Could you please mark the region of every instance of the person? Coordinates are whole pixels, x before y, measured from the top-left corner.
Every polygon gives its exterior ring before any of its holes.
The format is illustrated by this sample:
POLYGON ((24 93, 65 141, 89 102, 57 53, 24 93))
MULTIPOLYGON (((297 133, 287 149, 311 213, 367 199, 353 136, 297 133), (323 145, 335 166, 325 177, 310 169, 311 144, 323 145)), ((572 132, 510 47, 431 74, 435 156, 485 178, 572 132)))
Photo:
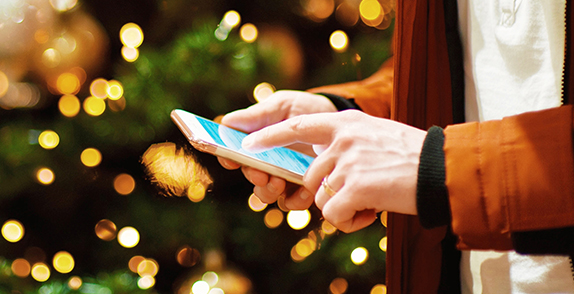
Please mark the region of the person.
MULTIPOLYGON (((522 0, 495 1, 465 0, 396 0, 394 56, 376 74, 366 80, 316 88, 305 92, 280 90, 263 102, 226 115, 221 123, 252 133, 244 141, 244 148, 254 151, 295 144, 312 146, 318 155, 304 177, 304 186, 292 190, 289 183, 249 167, 241 167, 246 178, 255 185, 254 193, 265 202, 272 202, 285 193, 285 205, 292 209, 304 209, 315 203, 327 220, 344 232, 354 232, 372 223, 380 211, 389 211, 388 225, 387 280, 388 293, 574 293, 574 268, 568 255, 574 255, 574 167, 572 89, 573 81, 570 35, 574 30, 574 12, 566 1, 522 0), (385 91, 390 70, 392 74, 392 95, 385 91)), ((241 168, 236 163, 220 158, 221 165, 230 169, 241 168)))

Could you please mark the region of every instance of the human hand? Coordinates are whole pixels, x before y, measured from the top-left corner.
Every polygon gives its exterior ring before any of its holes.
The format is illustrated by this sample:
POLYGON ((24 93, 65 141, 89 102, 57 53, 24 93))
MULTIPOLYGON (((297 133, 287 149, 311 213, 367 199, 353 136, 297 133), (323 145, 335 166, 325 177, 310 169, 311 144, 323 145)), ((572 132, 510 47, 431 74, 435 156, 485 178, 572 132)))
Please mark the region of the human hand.
MULTIPOLYGON (((330 100, 324 96, 301 91, 284 90, 276 92, 263 101, 248 108, 229 113, 223 117, 222 124, 250 133, 289 118, 304 114, 324 112, 336 112, 336 108, 330 100)), ((276 201, 280 195, 286 195, 285 204, 289 209, 304 209, 309 207, 313 200, 312 194, 304 188, 287 182, 283 179, 268 174, 253 168, 241 166, 235 162, 222 158, 218 158, 223 167, 229 169, 236 169, 240 167, 246 178, 255 185, 254 192, 263 202, 270 203, 276 201)), ((309 145, 299 145, 290 147, 308 154, 314 154, 309 145)))
POLYGON ((278 146, 283 146, 295 143, 316 144, 328 146, 314 161, 304 176, 305 187, 310 191, 315 193, 315 203, 322 211, 324 218, 343 232, 352 232, 370 225, 376 218, 376 213, 384 210, 408 214, 416 214, 416 188, 419 158, 426 132, 404 124, 367 115, 359 111, 350 110, 337 113, 308 115, 299 116, 268 127, 249 135, 243 142, 243 148, 255 152, 278 146), (321 186, 322 180, 328 177, 328 186, 337 192, 331 196, 321 186))

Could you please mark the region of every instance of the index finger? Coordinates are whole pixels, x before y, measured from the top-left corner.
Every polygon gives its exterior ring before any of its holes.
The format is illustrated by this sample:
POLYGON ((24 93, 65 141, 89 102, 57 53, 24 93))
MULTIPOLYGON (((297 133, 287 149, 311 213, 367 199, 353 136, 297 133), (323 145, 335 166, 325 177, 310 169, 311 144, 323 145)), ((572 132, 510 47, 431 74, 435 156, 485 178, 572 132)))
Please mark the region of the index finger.
POLYGON ((335 131, 338 125, 336 117, 338 113, 321 113, 319 114, 313 114, 297 116, 267 127, 250 134, 243 140, 242 147, 251 152, 260 152, 275 147, 285 146, 297 143, 312 144, 327 144, 331 142, 335 131))

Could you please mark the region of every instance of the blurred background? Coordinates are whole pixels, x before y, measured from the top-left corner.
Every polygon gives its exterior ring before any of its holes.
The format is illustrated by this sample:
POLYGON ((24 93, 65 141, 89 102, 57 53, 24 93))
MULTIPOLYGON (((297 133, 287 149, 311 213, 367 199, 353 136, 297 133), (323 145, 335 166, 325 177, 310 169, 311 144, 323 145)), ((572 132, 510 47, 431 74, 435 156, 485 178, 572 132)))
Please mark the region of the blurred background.
POLYGON ((191 293, 195 294, 288 293, 385 293, 385 216, 366 229, 350 234, 340 233, 324 220, 315 206, 305 211, 287 211, 280 202, 266 206, 251 195, 252 188, 239 171, 224 171, 214 157, 193 151, 168 115, 173 108, 181 108, 211 118, 257 103, 277 89, 301 89, 363 79, 374 72, 389 57, 395 5, 389 0, 0 0, 0 226, 0 293, 191 293), (143 162, 146 157, 168 159, 151 176, 143 162), (173 195, 160 188, 162 179, 187 178, 184 184, 171 189, 173 195), (201 175, 208 172, 212 185, 201 175))

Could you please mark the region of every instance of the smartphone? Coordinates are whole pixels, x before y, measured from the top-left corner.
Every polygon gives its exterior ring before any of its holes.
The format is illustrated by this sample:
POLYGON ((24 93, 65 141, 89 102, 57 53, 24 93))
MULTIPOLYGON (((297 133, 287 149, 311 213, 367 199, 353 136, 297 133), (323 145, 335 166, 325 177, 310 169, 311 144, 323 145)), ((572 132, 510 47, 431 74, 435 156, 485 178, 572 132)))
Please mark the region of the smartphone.
POLYGON ((256 153, 248 152, 242 148, 242 142, 247 134, 217 123, 213 121, 180 109, 176 109, 171 112, 172 119, 195 149, 234 161, 242 165, 249 166, 279 177, 296 184, 303 185, 303 175, 310 165, 314 158, 305 154, 283 147, 279 147, 256 153))

